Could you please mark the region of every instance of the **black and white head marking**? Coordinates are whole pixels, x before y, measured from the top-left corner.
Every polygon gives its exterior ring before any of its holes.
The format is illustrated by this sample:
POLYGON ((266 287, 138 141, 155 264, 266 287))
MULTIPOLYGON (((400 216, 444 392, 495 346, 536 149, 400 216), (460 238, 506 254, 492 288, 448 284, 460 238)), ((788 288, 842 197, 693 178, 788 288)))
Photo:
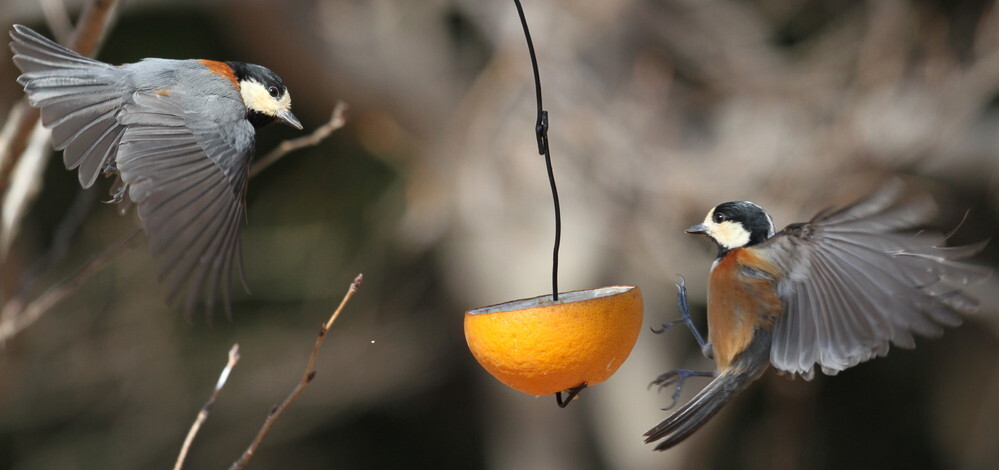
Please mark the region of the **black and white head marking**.
POLYGON ((720 204, 708 212, 703 222, 688 229, 688 233, 703 233, 709 236, 719 247, 719 255, 733 249, 754 245, 767 240, 775 234, 775 227, 772 218, 763 208, 756 204, 748 201, 734 201, 720 204))
POLYGON ((237 78, 240 88, 240 94, 248 112, 248 118, 256 128, 268 124, 276 119, 283 121, 294 127, 302 128, 301 126, 291 113, 291 99, 287 88, 277 74, 263 66, 234 62, 228 62, 237 78))

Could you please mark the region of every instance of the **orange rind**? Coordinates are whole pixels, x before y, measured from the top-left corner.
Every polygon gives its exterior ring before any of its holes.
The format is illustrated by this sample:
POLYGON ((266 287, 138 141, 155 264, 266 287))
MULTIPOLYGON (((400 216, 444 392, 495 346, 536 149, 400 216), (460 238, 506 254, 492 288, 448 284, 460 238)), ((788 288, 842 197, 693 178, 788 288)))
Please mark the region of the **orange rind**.
POLYGON ((609 378, 628 357, 637 339, 642 325, 643 303, 640 289, 636 286, 624 285, 560 293, 557 303, 548 295, 513 301, 467 311, 464 318, 464 328, 467 343, 474 357, 491 375, 512 388, 532 395, 548 395, 585 385, 592 386, 609 378))

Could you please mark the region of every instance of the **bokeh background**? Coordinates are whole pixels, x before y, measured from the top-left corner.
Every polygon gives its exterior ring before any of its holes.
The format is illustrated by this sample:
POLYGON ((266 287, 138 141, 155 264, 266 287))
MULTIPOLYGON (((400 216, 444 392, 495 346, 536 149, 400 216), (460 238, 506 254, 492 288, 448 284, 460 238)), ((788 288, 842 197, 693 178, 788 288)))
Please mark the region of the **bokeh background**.
MULTIPOLYGON (((642 433, 665 416, 670 394, 646 389, 653 377, 673 367, 711 368, 685 330, 642 334, 632 355, 615 376, 562 411, 549 396, 536 398, 508 389, 479 368, 466 348, 461 327, 463 310, 547 292, 553 227, 548 181, 534 138, 535 103, 530 63, 514 4, 505 0, 405 0, 175 1, 131 0, 123 4, 98 58, 116 64, 152 57, 236 60, 267 65, 285 80, 306 131, 325 123, 338 98, 350 103, 349 123, 320 145, 288 156, 250 182, 243 254, 252 295, 237 291, 233 319, 193 317, 167 305, 144 241, 118 258, 30 327, 0 346, 0 470, 171 468, 188 428, 210 393, 233 342, 241 345, 242 357, 191 450, 187 468, 225 468, 248 446, 269 409, 285 397, 302 373, 318 329, 359 271, 366 280, 320 352, 317 378, 273 428, 250 468, 659 469, 999 468, 999 292, 995 279, 974 288, 984 307, 959 328, 839 374, 806 382, 769 373, 685 444, 661 454, 642 444, 642 433)), ((997 236, 999 192, 999 15, 992 1, 684 0, 549 1, 525 4, 538 53, 564 221, 560 285, 565 290, 626 283, 641 285, 646 299, 645 324, 651 328, 676 316, 674 282, 684 273, 698 322, 703 327, 704 284, 714 251, 707 241, 681 233, 718 202, 748 198, 769 209, 779 225, 805 220, 827 205, 847 203, 894 174, 935 195, 941 206, 937 229, 960 228, 951 241, 964 243, 997 236)), ((133 212, 123 216, 107 204, 107 181, 85 193, 53 153, 39 192, 0 270, 3 299, 41 292, 138 225, 133 212), (65 219, 89 207, 78 227, 65 219)), ((41 9, 62 5, 59 1, 1 0, 0 25, 25 24, 52 35, 41 9)), ((5 113, 21 95, 7 48, 0 48, 0 110, 5 113)), ((301 133, 276 125, 258 133, 258 155, 301 133)), ((994 242, 975 262, 995 266, 999 250, 994 242)), ((66 0, 74 17, 82 2, 66 0)), ((691 381, 683 400, 701 385, 691 381)))

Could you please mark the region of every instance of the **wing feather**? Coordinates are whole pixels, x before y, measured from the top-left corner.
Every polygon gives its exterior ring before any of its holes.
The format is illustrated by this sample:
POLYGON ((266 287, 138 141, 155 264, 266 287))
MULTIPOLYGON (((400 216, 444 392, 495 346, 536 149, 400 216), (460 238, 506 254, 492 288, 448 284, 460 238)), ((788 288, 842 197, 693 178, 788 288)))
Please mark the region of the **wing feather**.
MULTIPOLYGON (((197 290, 204 293, 203 300, 209 306, 215 302, 217 293, 221 292, 226 306, 228 307, 230 299, 228 293, 229 284, 228 279, 223 278, 222 273, 232 272, 228 262, 233 256, 233 251, 224 251, 221 257, 214 258, 211 265, 201 265, 196 271, 196 275, 191 281, 197 290)), ((217 219, 218 223, 210 232, 211 237, 201 254, 219 252, 226 246, 232 243, 238 243, 238 218, 241 212, 238 207, 233 210, 225 210, 224 219, 217 219)), ((195 301, 202 295, 189 296, 186 305, 188 309, 193 309, 195 301)))
POLYGON ((988 270, 957 261, 975 254, 984 247, 985 242, 960 247, 941 247, 947 237, 935 232, 901 233, 925 223, 935 210, 935 205, 929 197, 918 196, 906 198, 901 183, 895 182, 866 199, 842 209, 824 211, 805 224, 793 224, 769 240, 750 249, 774 263, 788 275, 778 281, 778 295, 783 303, 785 311, 774 332, 770 361, 779 370, 810 378, 817 364, 825 374, 833 374, 867 360, 887 354, 890 345, 906 348, 914 347, 914 335, 935 336, 942 334, 944 327, 961 324, 960 314, 973 312, 979 303, 964 290, 967 286, 983 281, 991 274, 988 270))
MULTIPOLYGON (((207 210, 186 226, 182 233, 189 234, 183 238, 189 240, 185 245, 176 247, 176 254, 168 268, 171 279, 167 279, 170 287, 170 298, 175 297, 180 287, 185 285, 189 286, 193 295, 189 296, 187 305, 191 305, 201 296, 204 286, 205 272, 216 268, 221 264, 218 260, 224 257, 224 247, 215 242, 224 231, 225 225, 234 211, 223 205, 207 210)), ((208 295, 212 296, 212 291, 208 290, 208 295)), ((205 299, 210 302, 211 298, 205 299)))
POLYGON ((129 187, 129 196, 138 206, 139 216, 150 239, 150 251, 160 259, 159 277, 167 287, 169 301, 175 301, 183 292, 185 308, 191 313, 200 301, 210 310, 215 301, 221 298, 228 314, 233 266, 232 260, 239 260, 239 235, 242 219, 248 164, 252 154, 252 127, 243 117, 244 111, 237 108, 225 108, 217 120, 210 122, 185 113, 180 101, 189 98, 180 93, 165 95, 136 93, 132 104, 127 105, 119 120, 127 125, 117 160, 122 179, 129 187))

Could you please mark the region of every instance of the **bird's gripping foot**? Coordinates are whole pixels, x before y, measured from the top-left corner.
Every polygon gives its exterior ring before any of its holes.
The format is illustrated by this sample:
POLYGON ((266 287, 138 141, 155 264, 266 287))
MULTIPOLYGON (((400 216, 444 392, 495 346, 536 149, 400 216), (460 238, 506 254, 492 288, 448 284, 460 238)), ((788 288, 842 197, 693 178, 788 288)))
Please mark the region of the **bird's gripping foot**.
POLYGON ((701 349, 703 354, 709 358, 713 358, 713 352, 710 344, 695 326, 690 315, 684 276, 680 275, 680 282, 675 285, 678 290, 677 294, 678 306, 681 316, 679 319, 674 320, 663 323, 661 329, 652 329, 653 333, 659 334, 678 324, 685 324, 691 332, 701 349))
POLYGON ((686 379, 690 377, 713 377, 715 373, 708 371, 697 371, 685 369, 673 369, 657 377, 654 381, 650 383, 649 388, 653 386, 658 386, 658 391, 673 385, 675 385, 675 390, 671 397, 672 401, 670 405, 662 410, 666 411, 673 408, 676 404, 681 394, 686 379))

